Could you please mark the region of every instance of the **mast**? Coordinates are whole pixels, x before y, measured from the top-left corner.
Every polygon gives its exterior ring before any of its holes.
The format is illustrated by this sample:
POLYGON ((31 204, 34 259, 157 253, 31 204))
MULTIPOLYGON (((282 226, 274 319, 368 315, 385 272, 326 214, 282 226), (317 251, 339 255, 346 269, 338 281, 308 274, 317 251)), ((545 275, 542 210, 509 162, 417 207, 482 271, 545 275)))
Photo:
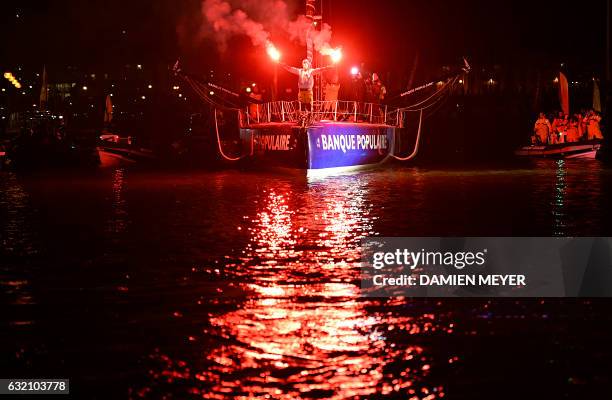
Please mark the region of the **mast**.
POLYGON ((314 53, 313 48, 312 31, 314 27, 314 20, 316 9, 315 0, 306 0, 306 17, 310 24, 307 33, 307 58, 310 62, 312 66, 314 61, 313 56, 314 53))

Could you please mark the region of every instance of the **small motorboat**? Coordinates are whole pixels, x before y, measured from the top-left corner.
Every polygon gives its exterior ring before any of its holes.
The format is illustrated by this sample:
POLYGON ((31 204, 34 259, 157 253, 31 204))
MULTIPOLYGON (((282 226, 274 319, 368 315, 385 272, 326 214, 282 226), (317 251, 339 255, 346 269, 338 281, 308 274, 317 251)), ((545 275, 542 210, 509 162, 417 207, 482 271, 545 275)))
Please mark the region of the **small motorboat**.
POLYGON ((530 157, 552 158, 563 159, 595 159, 601 148, 603 140, 597 139, 593 140, 569 143, 565 143, 545 145, 532 145, 521 147, 514 152, 517 156, 530 157))

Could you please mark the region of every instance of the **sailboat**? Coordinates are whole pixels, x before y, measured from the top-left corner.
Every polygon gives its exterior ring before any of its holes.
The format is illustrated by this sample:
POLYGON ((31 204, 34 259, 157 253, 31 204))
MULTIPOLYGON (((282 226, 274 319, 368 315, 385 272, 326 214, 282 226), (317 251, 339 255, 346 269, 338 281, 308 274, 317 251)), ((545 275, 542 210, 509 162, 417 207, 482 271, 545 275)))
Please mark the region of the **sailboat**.
MULTIPOLYGON (((241 95, 211 82, 204 82, 183 72, 177 62, 173 69, 175 75, 184 80, 202 100, 211 105, 214 128, 219 153, 226 162, 246 162, 252 165, 287 168, 305 172, 309 175, 325 174, 363 169, 382 164, 391 159, 405 161, 413 159, 419 150, 424 111, 441 102, 460 83, 463 76, 468 73, 470 68, 467 62, 455 72, 445 78, 441 85, 436 85, 440 80, 426 84, 402 94, 402 99, 411 99, 412 95, 433 87, 434 93, 414 104, 393 107, 388 105, 344 100, 325 101, 319 98, 320 90, 315 90, 315 97, 310 111, 302 112, 299 101, 275 101, 263 103, 253 102, 245 107, 236 106, 241 95), (242 153, 237 155, 229 154, 221 137, 224 127, 221 122, 228 120, 227 113, 236 113, 239 121, 239 131, 242 153), (399 155, 399 139, 405 131, 409 117, 418 128, 415 143, 408 155, 399 155)), ((322 17, 316 16, 315 1, 306 0, 306 16, 312 23, 311 29, 315 29, 322 17)), ((311 40, 307 36, 307 58, 315 68, 317 60, 312 58, 311 40)), ((268 51, 271 58, 278 54, 268 51)))
POLYGON ((102 167, 114 166, 124 164, 132 164, 138 161, 149 161, 155 159, 154 153, 149 149, 142 148, 136 145, 133 136, 121 137, 117 134, 112 132, 113 112, 113 104, 110 94, 105 97, 104 120, 104 127, 102 133, 98 138, 98 147, 97 147, 101 162, 102 167))
MULTIPOLYGON (((528 146, 523 146, 515 151, 516 156, 566 159, 595 159, 602 146, 603 139, 598 139, 582 140, 575 142, 567 142, 563 139, 565 135, 560 135, 561 143, 547 144, 549 143, 536 144, 534 143, 528 146)), ((558 79, 560 104, 564 114, 568 116, 570 111, 569 100, 569 86, 567 78, 563 72, 560 72, 558 79)), ((598 82, 594 78, 593 83, 593 110, 601 113, 601 106, 598 82)))

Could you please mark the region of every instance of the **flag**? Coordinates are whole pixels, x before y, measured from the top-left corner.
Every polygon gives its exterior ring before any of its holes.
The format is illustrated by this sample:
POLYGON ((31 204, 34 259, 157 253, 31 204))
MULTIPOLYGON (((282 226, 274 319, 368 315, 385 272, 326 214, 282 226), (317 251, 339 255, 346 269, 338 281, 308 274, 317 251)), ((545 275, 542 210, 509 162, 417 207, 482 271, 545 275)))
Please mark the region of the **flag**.
POLYGON ((48 87, 47 79, 46 66, 43 67, 42 82, 39 101, 41 111, 45 110, 48 100, 48 87))
POLYGON ((598 81, 595 79, 593 79, 593 110, 599 113, 601 113, 602 108, 601 105, 600 91, 598 81))
POLYGON ((564 113, 569 115, 569 86, 567 78, 563 72, 560 72, 559 81, 559 95, 561 108, 564 113))
POLYGON ((109 125, 112 121, 113 117, 113 107, 110 95, 106 96, 105 106, 104 121, 105 125, 109 125))

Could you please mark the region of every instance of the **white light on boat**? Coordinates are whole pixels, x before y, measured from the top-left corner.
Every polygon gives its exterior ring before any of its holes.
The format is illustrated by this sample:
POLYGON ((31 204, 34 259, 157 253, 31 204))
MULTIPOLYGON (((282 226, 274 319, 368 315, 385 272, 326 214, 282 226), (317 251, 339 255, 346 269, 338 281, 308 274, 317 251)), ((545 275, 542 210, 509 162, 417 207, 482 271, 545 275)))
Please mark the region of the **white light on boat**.
POLYGON ((268 43, 267 48, 267 52, 269 56, 274 62, 278 62, 279 61, 281 57, 281 53, 278 50, 272 43, 268 43))
POLYGON ((359 68, 355 66, 354 65, 351 69, 351 75, 357 75, 359 72, 359 68))
POLYGON ((342 52, 341 48, 339 48, 331 50, 330 55, 331 61, 335 64, 341 61, 343 55, 342 52))

